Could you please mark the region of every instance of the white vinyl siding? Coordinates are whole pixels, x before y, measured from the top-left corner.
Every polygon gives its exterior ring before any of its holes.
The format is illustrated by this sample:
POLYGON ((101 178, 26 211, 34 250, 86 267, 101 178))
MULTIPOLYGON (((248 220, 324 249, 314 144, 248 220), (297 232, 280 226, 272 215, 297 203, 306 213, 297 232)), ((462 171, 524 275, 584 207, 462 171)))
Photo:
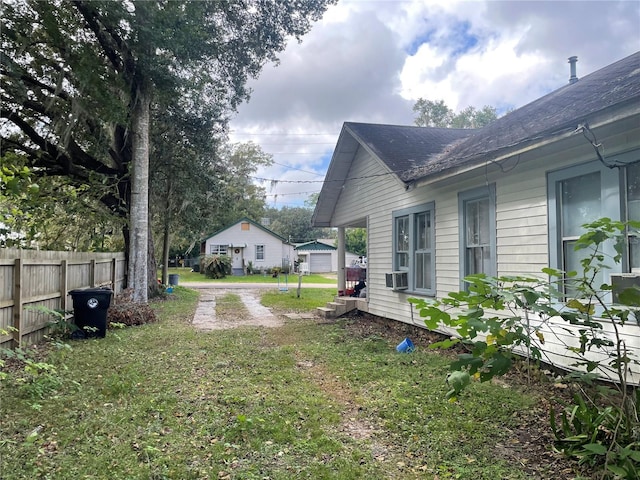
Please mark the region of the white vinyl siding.
POLYGON ((404 186, 395 176, 389 173, 388 169, 375 159, 364 148, 359 148, 356 157, 347 177, 353 179, 347 181, 338 198, 333 220, 335 225, 352 226, 355 222, 366 225, 368 238, 367 249, 368 259, 367 278, 367 300, 370 310, 377 315, 389 318, 398 318, 398 313, 402 312, 402 317, 407 318, 410 314, 409 305, 404 295, 400 294, 403 298, 399 301, 397 293, 385 287, 385 274, 393 270, 392 237, 393 228, 391 211, 399 204, 389 199, 396 199, 401 205, 412 200, 403 198, 404 186))

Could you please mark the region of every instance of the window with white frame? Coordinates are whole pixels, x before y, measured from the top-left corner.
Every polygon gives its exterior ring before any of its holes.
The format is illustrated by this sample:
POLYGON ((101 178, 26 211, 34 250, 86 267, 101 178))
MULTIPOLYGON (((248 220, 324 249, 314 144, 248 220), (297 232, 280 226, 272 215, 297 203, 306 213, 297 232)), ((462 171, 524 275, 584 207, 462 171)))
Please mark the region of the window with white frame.
POLYGON ((496 261, 496 228, 495 205, 495 185, 491 184, 487 186, 459 193, 459 209, 460 275, 461 279, 469 275, 483 273, 487 275, 496 275, 497 270, 496 261))
POLYGON ((265 246, 263 245, 256 245, 255 250, 255 257, 257 261, 261 261, 265 259, 265 246))
POLYGON ((208 253, 215 255, 226 256, 228 251, 228 246, 226 245, 210 245, 210 252, 208 253))
MULTIPOLYGON (((640 220, 640 163, 618 168, 608 168, 600 162, 595 161, 548 173, 549 243, 549 262, 551 267, 567 272, 572 271, 582 272, 581 262, 590 252, 585 249, 576 251, 574 247, 577 239, 584 233, 583 224, 605 217, 617 220, 640 220)), ((611 269, 599 272, 599 278, 595 279, 596 284, 605 283, 607 274, 634 271, 640 272, 640 248, 639 239, 634 232, 629 232, 627 244, 621 263, 617 265, 610 265, 611 269)), ((614 244, 604 243, 602 252, 608 256, 615 256, 614 244)), ((565 296, 571 297, 574 292, 570 281, 565 279, 563 287, 565 296)))
POLYGON ((430 295, 435 293, 435 253, 434 202, 393 212, 393 269, 397 271, 408 271, 409 290, 430 295))

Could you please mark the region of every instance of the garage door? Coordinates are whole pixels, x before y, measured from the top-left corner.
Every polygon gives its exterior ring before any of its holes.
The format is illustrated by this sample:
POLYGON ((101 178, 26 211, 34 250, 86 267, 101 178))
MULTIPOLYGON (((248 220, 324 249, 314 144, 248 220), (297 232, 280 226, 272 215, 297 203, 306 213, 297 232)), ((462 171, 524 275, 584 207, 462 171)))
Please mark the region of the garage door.
POLYGON ((318 273, 331 272, 331 253, 314 253, 310 255, 310 273, 318 273))

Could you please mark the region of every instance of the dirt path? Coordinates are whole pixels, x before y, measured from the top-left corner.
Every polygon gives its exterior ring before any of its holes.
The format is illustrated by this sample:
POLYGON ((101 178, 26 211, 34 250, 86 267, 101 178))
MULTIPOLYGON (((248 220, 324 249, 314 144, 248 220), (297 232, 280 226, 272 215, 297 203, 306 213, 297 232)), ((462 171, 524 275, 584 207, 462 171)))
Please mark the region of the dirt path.
POLYGON ((270 309, 261 305, 259 290, 221 289, 219 288, 205 289, 200 289, 200 300, 193 319, 193 324, 198 330, 207 331, 236 328, 246 326, 279 327, 283 325, 283 320, 279 317, 273 314, 270 309), (232 292, 239 296, 246 308, 248 315, 245 312, 232 319, 225 319, 219 318, 216 314, 216 305, 217 299, 232 292))

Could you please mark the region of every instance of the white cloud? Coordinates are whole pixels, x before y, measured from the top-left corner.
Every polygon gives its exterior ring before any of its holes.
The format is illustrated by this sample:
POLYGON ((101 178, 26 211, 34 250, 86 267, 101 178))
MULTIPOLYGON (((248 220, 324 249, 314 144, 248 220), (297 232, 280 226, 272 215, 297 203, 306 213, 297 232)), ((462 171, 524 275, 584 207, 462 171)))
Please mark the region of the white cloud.
POLYGON ((269 194, 278 196, 277 205, 301 204, 307 195, 288 195, 293 193, 319 191, 321 183, 286 183, 282 180, 301 181, 320 180, 309 171, 323 175, 343 121, 413 124, 412 106, 418 98, 444 99, 449 106, 458 110, 470 105, 478 107, 489 105, 502 109, 519 107, 565 84, 569 76, 568 56, 578 55, 578 76, 583 76, 640 49, 640 1, 439 1, 417 0, 395 1, 343 0, 330 8, 300 44, 292 41, 280 57, 280 66, 266 66, 260 78, 250 83, 254 93, 250 102, 241 106, 231 125, 233 141, 255 141, 280 164, 260 171, 259 176, 281 180, 269 194))

